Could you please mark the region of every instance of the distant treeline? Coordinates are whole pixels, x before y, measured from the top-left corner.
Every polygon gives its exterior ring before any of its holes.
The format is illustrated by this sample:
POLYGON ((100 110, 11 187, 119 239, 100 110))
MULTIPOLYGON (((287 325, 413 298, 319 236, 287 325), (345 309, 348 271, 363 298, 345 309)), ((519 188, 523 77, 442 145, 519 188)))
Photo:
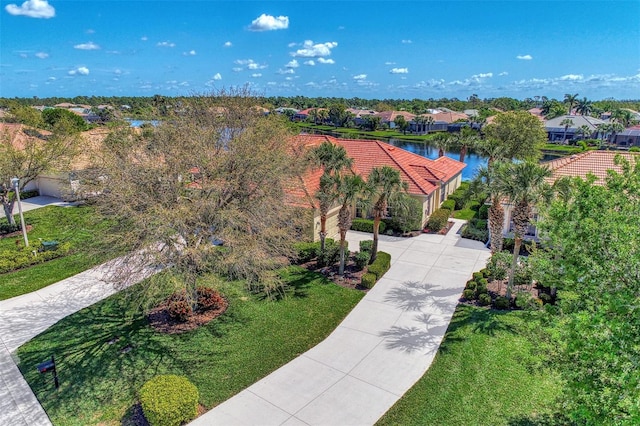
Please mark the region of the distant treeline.
MULTIPOLYGON (((290 97, 256 97, 256 103, 268 109, 287 107, 298 109, 315 108, 327 108, 337 104, 347 108, 369 109, 377 111, 402 110, 417 114, 424 114, 428 109, 447 108, 456 111, 463 111, 469 109, 485 110, 494 108, 505 111, 526 110, 536 107, 543 108, 552 104, 561 104, 565 101, 539 96, 522 100, 506 97, 480 99, 476 94, 466 99, 451 98, 429 99, 366 99, 355 97, 351 98, 294 96, 290 97)), ((109 105, 118 110, 126 110, 128 116, 145 118, 154 116, 168 106, 175 106, 188 101, 189 97, 172 97, 159 95, 148 97, 130 97, 78 96, 71 98, 54 97, 44 98, 33 97, 27 98, 0 98, 0 108, 9 108, 18 104, 22 106, 35 106, 40 105, 51 106, 62 103, 69 103, 94 107, 102 105, 109 105)), ((640 110, 640 100, 624 100, 606 99, 597 101, 591 101, 592 109, 591 115, 595 115, 599 112, 613 111, 622 108, 640 110)))

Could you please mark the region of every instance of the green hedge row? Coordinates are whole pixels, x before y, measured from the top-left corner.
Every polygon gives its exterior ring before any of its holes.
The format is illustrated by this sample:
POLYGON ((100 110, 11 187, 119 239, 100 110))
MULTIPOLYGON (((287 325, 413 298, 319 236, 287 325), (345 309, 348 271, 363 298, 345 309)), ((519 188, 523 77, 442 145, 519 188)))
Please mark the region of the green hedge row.
MULTIPOLYGON (((373 233, 373 229, 374 221, 370 219, 356 218, 352 221, 350 229, 356 231, 364 232, 373 233)), ((379 234, 383 234, 386 228, 385 223, 381 221, 379 227, 379 231, 378 229, 379 234)))
POLYGON ((448 221, 451 211, 447 209, 438 208, 429 217, 426 227, 430 230, 437 232, 441 230, 447 226, 448 221))
MULTIPOLYGON (((321 254, 321 245, 320 241, 314 242, 299 242, 294 245, 295 257, 294 261, 298 264, 307 263, 317 258, 319 265, 326 266, 336 263, 339 259, 339 254, 340 246, 338 242, 330 238, 325 238, 325 252, 321 254)), ((348 254, 348 241, 345 241, 345 250, 348 254)))
POLYGON ((387 272, 390 267, 391 259, 391 255, 385 252, 378 251, 376 259, 373 263, 369 265, 367 273, 363 275, 361 282, 361 286, 368 288, 372 288, 375 283, 387 272))
POLYGON ((0 274, 5 273, 24 268, 37 264, 45 262, 49 260, 64 256, 70 252, 71 244, 67 242, 59 245, 56 250, 52 250, 42 251, 43 247, 41 243, 37 243, 29 247, 24 247, 20 249, 0 250, 0 274), (35 249, 36 254, 32 253, 35 249))

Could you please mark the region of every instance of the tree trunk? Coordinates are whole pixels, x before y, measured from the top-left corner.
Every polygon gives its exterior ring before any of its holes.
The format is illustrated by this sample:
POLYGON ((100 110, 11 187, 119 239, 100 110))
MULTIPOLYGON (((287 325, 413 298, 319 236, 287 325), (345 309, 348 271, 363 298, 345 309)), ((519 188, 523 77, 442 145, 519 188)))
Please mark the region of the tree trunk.
POLYGON ((459 161, 463 163, 464 163, 465 155, 466 157, 467 148, 464 144, 461 148, 460 153, 459 161))
POLYGON ((2 200, 2 203, 5 215, 9 225, 16 225, 16 223, 13 214, 13 209, 15 202, 15 200, 11 201, 2 200))
POLYGON ((498 198, 494 198, 489 209, 489 225, 491 240, 491 250, 492 254, 502 251, 503 242, 503 238, 502 234, 504 218, 504 211, 498 198))
POLYGON ((520 249, 522 242, 522 237, 516 236, 514 240, 514 249, 512 262, 511 269, 509 275, 506 294, 506 298, 510 300, 512 292, 514 282, 514 278, 517 266, 520 249))
POLYGON ((339 270, 338 274, 341 276, 344 275, 345 263, 345 247, 346 235, 346 231, 341 230, 340 233, 340 257, 339 270))
POLYGON ((326 224, 327 218, 326 214, 321 214, 320 220, 321 224, 321 229, 319 233, 320 237, 321 249, 321 253, 324 253, 325 249, 326 231, 326 224))
POLYGON ((378 245, 379 235, 379 227, 381 219, 379 215, 376 214, 374 217, 373 230, 373 241, 371 253, 371 257, 369 263, 370 264, 374 262, 377 256, 378 245))

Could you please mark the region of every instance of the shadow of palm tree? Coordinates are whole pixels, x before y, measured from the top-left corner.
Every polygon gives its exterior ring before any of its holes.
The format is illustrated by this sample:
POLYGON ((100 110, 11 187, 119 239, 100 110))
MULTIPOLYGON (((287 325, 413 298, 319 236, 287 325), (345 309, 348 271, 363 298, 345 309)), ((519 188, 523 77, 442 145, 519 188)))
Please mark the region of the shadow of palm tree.
POLYGON ((422 351, 426 354, 435 353, 447 329, 447 325, 441 318, 432 316, 431 314, 423 313, 414 317, 414 321, 418 323, 416 326, 394 326, 387 330, 380 333, 381 337, 385 338, 385 345, 390 349, 399 349, 408 352, 422 351))
POLYGON ((451 296, 457 296, 461 293, 459 289, 450 289, 436 288, 434 284, 408 281, 402 283, 400 287, 396 287, 389 291, 385 297, 385 302, 390 302, 405 310, 412 311, 419 311, 429 305, 433 306, 442 310, 448 310, 454 307, 458 303, 451 300, 451 296))

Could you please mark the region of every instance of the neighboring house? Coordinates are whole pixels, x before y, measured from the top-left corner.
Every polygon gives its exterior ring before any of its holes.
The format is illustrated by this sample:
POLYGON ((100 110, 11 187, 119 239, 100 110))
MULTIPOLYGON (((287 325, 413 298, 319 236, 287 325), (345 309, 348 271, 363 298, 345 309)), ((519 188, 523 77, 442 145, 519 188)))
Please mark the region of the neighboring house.
POLYGON ((347 108, 346 111, 352 114, 354 123, 356 126, 360 126, 364 124, 364 117, 369 116, 377 115, 378 113, 373 110, 361 109, 351 108, 347 108))
POLYGON ((640 146, 640 125, 636 125, 628 128, 623 131, 616 134, 611 139, 611 143, 612 143, 619 147, 627 147, 640 146))
MULTIPOLYGON (((353 171, 366 179, 374 167, 390 166, 398 170, 402 179, 409 184, 408 191, 409 195, 419 200, 423 206, 421 222, 425 224, 430 214, 439 207, 449 194, 460 186, 462 171, 466 164, 460 162, 445 156, 432 160, 380 141, 372 140, 360 140, 340 139, 328 136, 318 135, 300 135, 296 137, 296 142, 301 143, 308 148, 313 148, 326 141, 344 147, 348 154, 354 161, 353 171)), ((320 228, 320 215, 314 195, 318 189, 322 170, 311 170, 303 177, 301 185, 296 185, 292 187, 290 192, 291 202, 299 206, 308 207, 314 206, 314 239, 319 239, 318 233, 320 228)), ((327 220, 327 232, 329 237, 336 237, 339 233, 337 222, 339 206, 335 206, 329 213, 327 220)), ((356 213, 354 208, 352 215, 356 213)))
POLYGON ((414 114, 404 111, 385 111, 374 114, 380 117, 380 121, 382 125, 387 125, 391 129, 396 129, 395 121, 398 116, 403 116, 406 122, 409 123, 416 118, 414 114))
POLYGON ((583 126, 587 126, 592 132, 587 138, 596 138, 598 131, 598 127, 607 123, 606 121, 593 117, 581 115, 563 115, 558 117, 545 121, 545 129, 548 135, 548 140, 551 142, 561 142, 577 140, 582 138, 577 130, 583 126), (562 124, 568 122, 571 121, 570 125, 562 124))
MULTIPOLYGON (((586 180, 588 175, 592 175, 596 177, 595 185, 604 185, 608 169, 620 173, 623 169, 614 163, 616 155, 620 155, 633 164, 636 159, 640 160, 640 154, 616 151, 587 151, 582 153, 569 156, 541 163, 542 166, 547 166, 552 172, 552 176, 547 180, 551 185, 558 179, 565 177, 576 177, 586 180)), ((505 211, 505 221, 503 225, 503 234, 506 236, 512 236, 513 228, 512 213, 513 215, 513 206, 505 201, 503 204, 505 211)), ((535 224, 531 224, 526 235, 527 239, 538 239, 538 233, 535 224)), ((534 222, 537 218, 537 213, 534 217, 534 222)))

